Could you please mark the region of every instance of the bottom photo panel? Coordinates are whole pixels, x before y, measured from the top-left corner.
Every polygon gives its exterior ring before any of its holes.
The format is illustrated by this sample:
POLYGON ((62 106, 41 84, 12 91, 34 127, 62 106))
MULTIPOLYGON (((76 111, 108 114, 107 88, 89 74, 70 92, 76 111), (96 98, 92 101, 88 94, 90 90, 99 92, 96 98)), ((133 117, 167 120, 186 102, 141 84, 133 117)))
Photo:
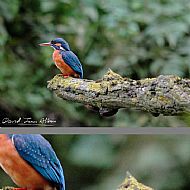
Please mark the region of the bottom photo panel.
POLYGON ((153 189, 160 190, 185 190, 190 188, 190 136, 186 135, 57 135, 23 134, 0 134, 0 189, 12 190, 10 189, 23 190, 27 189, 34 190, 56 190, 113 190, 149 190, 153 189))

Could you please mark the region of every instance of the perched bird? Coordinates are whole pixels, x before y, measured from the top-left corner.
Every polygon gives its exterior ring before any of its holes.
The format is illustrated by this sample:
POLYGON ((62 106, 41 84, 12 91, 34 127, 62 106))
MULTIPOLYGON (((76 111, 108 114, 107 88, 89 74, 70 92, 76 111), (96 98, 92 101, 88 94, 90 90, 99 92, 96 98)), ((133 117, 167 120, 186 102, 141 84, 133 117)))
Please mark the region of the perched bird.
POLYGON ((82 66, 78 58, 70 49, 69 45, 64 39, 60 38, 57 38, 47 43, 42 43, 38 45, 43 46, 49 46, 53 48, 54 48, 53 59, 54 62, 57 67, 61 71, 64 78, 66 78, 70 76, 72 76, 76 78, 83 78, 83 71, 82 66))
POLYGON ((65 190, 65 184, 63 170, 59 161, 54 151, 48 141, 40 135, 22 134, 14 134, 8 135, 4 134, 0 134, 0 165, 5 172, 11 177, 15 184, 23 188, 14 188, 19 190, 24 190, 28 189, 33 190, 65 190))

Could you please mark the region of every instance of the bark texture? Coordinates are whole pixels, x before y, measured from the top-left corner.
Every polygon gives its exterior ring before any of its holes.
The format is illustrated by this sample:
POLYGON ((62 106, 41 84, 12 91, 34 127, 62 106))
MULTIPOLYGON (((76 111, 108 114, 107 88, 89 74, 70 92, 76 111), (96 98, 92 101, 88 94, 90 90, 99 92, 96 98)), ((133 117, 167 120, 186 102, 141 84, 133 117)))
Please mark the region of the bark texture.
POLYGON ((153 114, 154 116, 158 116, 159 114, 168 115, 177 115, 190 112, 190 79, 183 79, 177 76, 171 75, 161 75, 156 78, 147 78, 140 80, 133 80, 129 78, 122 78, 119 74, 115 73, 110 69, 103 77, 102 79, 96 81, 84 79, 70 78, 72 77, 66 78, 66 79, 59 75, 56 75, 53 79, 48 82, 48 88, 53 91, 54 91, 57 96, 65 100, 81 103, 88 106, 93 107, 94 110, 98 110, 100 113, 105 113, 111 111, 115 114, 119 108, 129 108, 146 111, 153 114))
POLYGON ((140 183, 128 172, 127 171, 127 175, 125 179, 121 185, 119 186, 117 190, 153 190, 153 189, 149 187, 144 185, 145 184, 140 183))

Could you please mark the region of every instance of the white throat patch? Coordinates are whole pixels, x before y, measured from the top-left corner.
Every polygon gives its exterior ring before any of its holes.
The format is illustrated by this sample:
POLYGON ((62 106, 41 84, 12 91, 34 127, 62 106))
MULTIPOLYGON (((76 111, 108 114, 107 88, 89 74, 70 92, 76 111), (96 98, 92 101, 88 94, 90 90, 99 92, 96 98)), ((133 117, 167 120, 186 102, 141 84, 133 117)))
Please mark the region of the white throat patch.
POLYGON ((60 45, 60 49, 64 51, 66 50, 61 46, 60 45))

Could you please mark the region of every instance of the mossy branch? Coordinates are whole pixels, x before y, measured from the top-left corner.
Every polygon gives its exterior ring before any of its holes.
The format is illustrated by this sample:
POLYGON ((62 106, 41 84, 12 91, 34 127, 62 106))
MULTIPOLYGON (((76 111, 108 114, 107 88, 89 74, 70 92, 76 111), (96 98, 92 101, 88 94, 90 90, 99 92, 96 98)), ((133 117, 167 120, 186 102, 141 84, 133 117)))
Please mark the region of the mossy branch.
POLYGON ((128 171, 126 177, 122 183, 118 188, 117 190, 153 190, 153 189, 149 187, 144 185, 145 184, 139 183, 128 171))
POLYGON ((160 114, 167 115, 177 115, 190 112, 190 79, 183 79, 177 76, 171 75, 161 75, 156 78, 147 78, 140 80, 133 80, 129 78, 124 78, 110 70, 103 76, 101 80, 96 81, 84 79, 71 78, 71 77, 65 79, 61 76, 58 75, 48 82, 48 88, 53 91, 54 91, 57 96, 63 99, 84 104, 89 106, 103 114, 112 110, 114 115, 118 109, 123 108, 133 108, 133 109, 146 111, 156 116, 160 114))
POLYGON ((12 190, 16 187, 4 186, 6 187, 2 187, 0 190, 12 190))
MULTIPOLYGON (((125 179, 122 183, 117 189, 118 190, 153 190, 153 189, 147 186, 143 185, 143 184, 138 182, 128 171, 127 174, 127 175, 125 179)), ((13 190, 14 188, 15 187, 10 187, 6 186, 8 187, 4 187, 1 189, 0 190, 13 190)))

